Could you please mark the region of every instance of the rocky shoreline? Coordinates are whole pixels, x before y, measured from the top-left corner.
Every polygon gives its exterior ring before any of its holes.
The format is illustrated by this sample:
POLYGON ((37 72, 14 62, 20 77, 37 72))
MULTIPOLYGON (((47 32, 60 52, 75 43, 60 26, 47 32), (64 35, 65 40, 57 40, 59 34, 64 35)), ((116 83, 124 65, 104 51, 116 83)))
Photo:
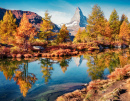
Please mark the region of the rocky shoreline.
POLYGON ((76 90, 73 92, 67 93, 57 98, 56 101, 107 101, 105 100, 110 101, 129 101, 130 97, 130 64, 127 65, 122 68, 116 68, 114 72, 112 72, 109 76, 108 74, 108 79, 106 80, 98 80, 100 79, 93 81, 91 81, 87 86, 86 84, 86 88, 84 88, 81 90, 76 90))
MULTIPOLYGON (((0 46, 0 47, 4 47, 3 52, 0 52, 0 58, 25 58, 40 57, 59 57, 70 56, 79 55, 84 51, 91 52, 95 52, 93 51, 98 50, 100 51, 110 47, 111 46, 104 45, 106 46, 99 44, 101 45, 94 45, 96 46, 92 45, 95 43, 88 44, 86 43, 74 44, 68 43, 70 44, 62 44, 55 46, 49 46, 44 49, 33 49, 32 47, 30 52, 21 52, 16 50, 15 52, 11 53, 11 47, 5 46, 0 46)), ((126 45, 125 47, 127 47, 126 45)))

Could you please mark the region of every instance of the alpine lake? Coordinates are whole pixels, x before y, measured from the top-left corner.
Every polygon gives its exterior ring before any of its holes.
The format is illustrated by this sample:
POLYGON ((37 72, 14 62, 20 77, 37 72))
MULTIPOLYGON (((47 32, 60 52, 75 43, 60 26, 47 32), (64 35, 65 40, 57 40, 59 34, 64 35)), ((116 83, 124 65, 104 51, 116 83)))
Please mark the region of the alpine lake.
POLYGON ((86 86, 82 86, 87 83, 87 84, 91 81, 97 79, 107 79, 107 75, 108 75, 117 67, 122 67, 127 64, 130 64, 130 49, 105 49, 105 50, 101 52, 97 50, 93 52, 89 52, 87 51, 82 53, 82 55, 76 56, 61 57, 45 58, 43 57, 39 58, 35 58, 21 59, 17 58, 13 59, 14 58, 6 59, 0 59, 0 101, 55 101, 57 97, 64 94, 64 93, 71 92, 77 89, 81 89, 85 87, 86 86))

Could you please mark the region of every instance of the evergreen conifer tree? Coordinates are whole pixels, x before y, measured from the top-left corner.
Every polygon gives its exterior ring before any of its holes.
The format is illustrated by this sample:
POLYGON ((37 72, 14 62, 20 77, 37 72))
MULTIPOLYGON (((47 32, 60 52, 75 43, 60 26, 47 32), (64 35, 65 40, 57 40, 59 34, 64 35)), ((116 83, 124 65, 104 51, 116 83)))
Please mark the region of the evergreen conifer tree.
POLYGON ((114 9, 110 16, 109 21, 110 26, 111 30, 112 40, 113 40, 117 39, 115 38, 118 37, 119 32, 120 28, 120 24, 119 17, 116 10, 114 9))
POLYGON ((11 44, 14 38, 13 34, 15 33, 17 25, 16 24, 16 20, 13 16, 12 12, 10 11, 6 11, 5 15, 3 16, 3 20, 0 21, 0 42, 8 44, 11 44))
POLYGON ((53 25, 50 19, 52 17, 50 16, 49 15, 48 11, 45 12, 45 17, 41 20, 43 20, 43 22, 40 27, 40 31, 41 31, 39 35, 39 38, 41 39, 50 40, 48 39, 52 37, 54 33, 52 32, 53 26, 53 25))

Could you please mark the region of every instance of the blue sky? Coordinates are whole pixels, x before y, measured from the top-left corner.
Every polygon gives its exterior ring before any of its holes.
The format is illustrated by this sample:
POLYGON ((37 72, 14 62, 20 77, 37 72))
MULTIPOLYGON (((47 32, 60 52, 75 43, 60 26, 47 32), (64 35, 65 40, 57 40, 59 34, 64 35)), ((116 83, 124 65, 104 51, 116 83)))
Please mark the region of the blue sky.
POLYGON ((128 0, 0 0, 0 7, 8 9, 17 10, 19 10, 32 11, 37 13, 43 17, 46 10, 48 10, 51 16, 52 16, 51 19, 54 23, 58 24, 62 23, 66 23, 70 21, 75 12, 76 8, 76 7, 80 7, 84 15, 88 17, 89 14, 91 13, 93 5, 98 4, 101 8, 104 13, 105 17, 108 19, 110 15, 114 8, 116 9, 120 17, 123 13, 127 15, 130 20, 130 1, 128 0))

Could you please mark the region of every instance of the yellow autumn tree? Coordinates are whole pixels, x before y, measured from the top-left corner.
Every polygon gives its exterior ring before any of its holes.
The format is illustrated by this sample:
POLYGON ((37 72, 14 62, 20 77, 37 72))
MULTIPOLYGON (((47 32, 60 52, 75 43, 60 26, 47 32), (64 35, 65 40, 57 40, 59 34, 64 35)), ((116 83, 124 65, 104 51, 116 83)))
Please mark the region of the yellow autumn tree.
POLYGON ((3 20, 0 21, 0 42, 7 44, 11 44, 14 38, 13 33, 15 33, 17 25, 16 24, 16 20, 13 16, 12 12, 10 11, 6 11, 5 15, 3 16, 3 20))
POLYGON ((120 62, 120 66, 123 68, 126 64, 127 66, 128 58, 128 57, 120 55, 119 58, 120 62))
POLYGON ((92 9, 92 11, 87 20, 88 24, 86 28, 88 33, 90 34, 91 38, 93 38, 95 41, 95 37, 97 41, 99 36, 100 38, 104 33, 105 21, 104 14, 100 7, 101 6, 95 5, 94 6, 92 9))
POLYGON ((60 30, 60 31, 57 36, 57 42, 60 43, 65 42, 69 40, 70 40, 69 31, 68 31, 66 26, 64 25, 66 24, 63 24, 60 30))
POLYGON ((79 28, 76 35, 75 36, 74 40, 72 41, 75 43, 81 42, 81 37, 80 39, 81 33, 81 29, 79 28))
POLYGON ((52 32, 53 26, 53 25, 50 19, 52 17, 50 16, 49 15, 48 11, 45 12, 45 17, 41 20, 43 20, 43 22, 40 26, 40 31, 41 31, 39 35, 39 38, 42 39, 48 40, 52 37, 54 33, 52 32))
POLYGON ((17 27, 17 32, 15 34, 16 42, 17 44, 23 46, 20 48, 26 49, 24 50, 28 50, 29 47, 28 47, 30 43, 29 40, 34 38, 34 37, 37 33, 35 28, 33 27, 31 23, 29 23, 29 21, 26 15, 26 13, 24 13, 18 28, 17 27))
POLYGON ((120 26, 123 22, 124 21, 128 24, 129 23, 128 18, 125 14, 122 14, 120 22, 120 26))
POLYGON ((83 42, 84 43, 89 41, 90 37, 89 38, 89 34, 90 33, 86 32, 86 29, 82 29, 84 30, 82 31, 80 36, 81 40, 81 42, 83 42))
POLYGON ((109 21, 110 26, 111 30, 112 39, 114 42, 117 38, 118 40, 118 37, 120 29, 120 25, 119 16, 116 10, 114 9, 110 16, 109 21))
POLYGON ((129 35, 130 31, 128 25, 124 20, 120 28, 120 30, 119 36, 122 40, 129 41, 130 36, 129 35))

